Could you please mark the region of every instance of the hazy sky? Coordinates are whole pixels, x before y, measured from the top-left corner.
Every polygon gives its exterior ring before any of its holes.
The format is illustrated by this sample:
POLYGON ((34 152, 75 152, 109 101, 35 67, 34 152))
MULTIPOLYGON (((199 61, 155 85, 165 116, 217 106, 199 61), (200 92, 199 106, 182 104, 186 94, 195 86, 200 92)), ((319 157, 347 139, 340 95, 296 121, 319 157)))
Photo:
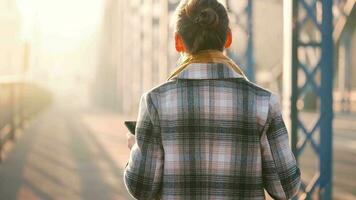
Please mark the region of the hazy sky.
POLYGON ((105 0, 17 0, 19 9, 23 18, 23 38, 31 42, 32 64, 30 68, 30 74, 34 79, 39 80, 48 85, 52 90, 61 95, 77 94, 79 95, 86 92, 90 89, 96 66, 97 60, 98 47, 100 44, 100 32, 105 0))
POLYGON ((17 0, 20 10, 23 15, 24 23, 23 25, 24 29, 24 37, 31 38, 34 32, 34 28, 37 26, 41 33, 41 39, 45 45, 47 50, 62 51, 66 51, 69 47, 68 45, 72 44, 74 45, 84 40, 97 29, 100 24, 103 10, 103 0, 17 0))

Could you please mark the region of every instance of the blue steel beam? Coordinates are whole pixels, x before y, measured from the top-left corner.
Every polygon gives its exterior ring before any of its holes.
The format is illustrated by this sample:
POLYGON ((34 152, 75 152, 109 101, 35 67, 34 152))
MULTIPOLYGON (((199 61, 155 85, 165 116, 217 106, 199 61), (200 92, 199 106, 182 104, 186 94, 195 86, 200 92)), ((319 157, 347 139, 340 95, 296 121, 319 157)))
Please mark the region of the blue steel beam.
POLYGON ((231 18, 232 17, 235 18, 236 24, 231 24, 231 26, 239 26, 243 30, 244 30, 247 36, 247 43, 242 52, 242 55, 236 55, 230 48, 227 52, 230 57, 243 68, 247 76, 250 81, 255 82, 255 66, 254 49, 254 45, 253 22, 253 0, 245 0, 246 3, 244 8, 241 13, 238 13, 232 9, 230 9, 232 4, 233 0, 226 0, 226 6, 231 18), (241 19, 245 19, 245 21, 241 23, 241 19))
POLYGON ((322 51, 321 60, 321 87, 320 102, 321 104, 320 115, 322 119, 320 125, 320 171, 321 176, 320 177, 320 195, 321 199, 332 199, 332 138, 333 130, 332 132, 333 110, 333 97, 332 93, 333 87, 333 81, 334 55, 333 51, 334 47, 332 34, 333 32, 333 17, 332 12, 333 0, 324 0, 322 7, 322 38, 321 47, 322 51))
POLYGON ((333 100, 332 92, 333 88, 333 65, 334 67, 333 52, 334 47, 332 35, 333 31, 332 0, 325 0, 321 1, 313 0, 292 0, 293 25, 292 42, 292 75, 291 114, 291 119, 292 149, 298 161, 307 143, 310 143, 319 161, 319 171, 309 183, 303 183, 301 188, 302 192, 301 199, 308 199, 315 196, 315 191, 319 191, 317 195, 321 199, 332 199, 332 132, 333 110, 332 108, 333 100), (300 119, 300 112, 302 108, 298 107, 297 103, 304 100, 304 94, 308 91, 313 91, 320 103, 320 117, 313 125, 312 130, 308 130, 306 125, 300 119), (315 62, 311 62, 312 52, 320 52, 322 56, 315 62), (306 77, 303 85, 298 84, 302 79, 297 75, 302 72, 306 77), (312 136, 319 133, 320 141, 316 141, 312 136), (318 83, 316 75, 319 70, 320 74, 320 85, 318 83), (317 4, 321 4, 321 9, 317 8, 317 4), (313 37, 318 34, 322 37, 313 37), (302 136, 299 139, 298 132, 302 136), (314 51, 309 51, 311 47, 314 51), (306 55, 304 59, 302 55, 306 55), (319 132, 315 131, 319 128, 319 132))

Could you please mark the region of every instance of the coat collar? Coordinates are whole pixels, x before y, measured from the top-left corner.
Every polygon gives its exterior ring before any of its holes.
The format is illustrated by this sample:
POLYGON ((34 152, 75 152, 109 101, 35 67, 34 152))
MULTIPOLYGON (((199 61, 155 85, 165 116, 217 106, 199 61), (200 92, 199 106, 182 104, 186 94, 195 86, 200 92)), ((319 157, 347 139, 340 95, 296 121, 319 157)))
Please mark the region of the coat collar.
POLYGON ((187 66, 181 73, 177 75, 174 79, 217 79, 236 78, 243 78, 243 76, 237 73, 228 66, 226 64, 220 63, 192 63, 187 66))

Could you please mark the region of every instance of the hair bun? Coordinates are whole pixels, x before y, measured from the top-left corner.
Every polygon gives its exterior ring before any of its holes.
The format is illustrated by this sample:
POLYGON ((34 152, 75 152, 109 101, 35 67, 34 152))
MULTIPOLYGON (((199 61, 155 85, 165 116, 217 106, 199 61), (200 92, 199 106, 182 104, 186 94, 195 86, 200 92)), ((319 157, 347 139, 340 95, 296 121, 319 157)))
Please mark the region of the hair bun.
POLYGON ((210 8, 205 8, 207 9, 202 10, 198 16, 196 17, 195 22, 200 25, 204 28, 214 28, 218 26, 219 24, 219 17, 217 13, 216 13, 214 9, 210 8))

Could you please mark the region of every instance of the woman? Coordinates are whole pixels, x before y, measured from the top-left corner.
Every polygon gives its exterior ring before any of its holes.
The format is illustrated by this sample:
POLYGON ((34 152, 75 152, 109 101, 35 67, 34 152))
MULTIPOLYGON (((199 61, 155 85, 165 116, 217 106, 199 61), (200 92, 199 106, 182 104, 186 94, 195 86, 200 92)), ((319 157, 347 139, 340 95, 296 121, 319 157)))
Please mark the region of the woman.
POLYGON ((290 148, 288 140, 288 134, 282 118, 278 97, 269 91, 249 82, 237 65, 230 59, 223 55, 222 51, 231 45, 232 37, 229 27, 229 19, 225 8, 216 0, 188 0, 181 2, 177 9, 175 44, 178 52, 184 53, 183 60, 178 68, 173 72, 168 81, 154 88, 142 95, 137 122, 135 141, 129 140, 131 151, 130 159, 125 169, 124 178, 125 184, 130 194, 138 199, 265 199, 264 188, 274 199, 290 199, 298 192, 300 184, 300 172, 290 148))

